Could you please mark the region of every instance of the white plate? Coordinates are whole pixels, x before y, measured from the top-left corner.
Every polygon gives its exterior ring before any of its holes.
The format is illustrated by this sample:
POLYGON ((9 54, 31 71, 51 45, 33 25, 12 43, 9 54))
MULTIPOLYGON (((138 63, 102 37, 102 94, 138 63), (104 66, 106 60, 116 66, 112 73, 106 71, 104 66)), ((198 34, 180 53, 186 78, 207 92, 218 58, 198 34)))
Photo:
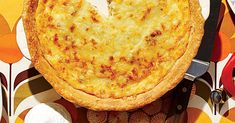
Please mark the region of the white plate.
POLYGON ((235 15, 235 0, 227 0, 228 4, 229 4, 231 9, 232 9, 232 10, 235 15))
POLYGON ((205 20, 208 18, 210 11, 210 0, 199 0, 201 8, 202 8, 202 14, 205 20))
MULTIPOLYGON (((28 49, 26 38, 23 26, 22 19, 20 19, 17 25, 16 32, 16 37, 18 45, 21 51, 26 58, 31 59, 28 49)), ((104 16, 108 16, 109 14, 107 10, 108 10, 107 5, 107 0, 86 0, 89 2, 99 10, 97 11, 100 11, 104 16)), ((199 0, 201 8, 202 8, 202 14, 205 20, 208 18, 210 11, 210 0, 199 0)))

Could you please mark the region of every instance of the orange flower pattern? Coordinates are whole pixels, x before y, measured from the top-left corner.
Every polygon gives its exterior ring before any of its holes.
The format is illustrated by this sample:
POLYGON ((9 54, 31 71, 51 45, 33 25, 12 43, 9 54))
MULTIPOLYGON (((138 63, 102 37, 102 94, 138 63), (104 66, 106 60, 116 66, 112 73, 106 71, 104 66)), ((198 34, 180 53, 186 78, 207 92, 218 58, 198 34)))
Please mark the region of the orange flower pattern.
MULTIPOLYGON (((23 0, 13 1, 15 0, 0 0, 0 61, 1 75, 0 77, 5 76, 7 83, 6 87, 3 87, 3 91, 5 95, 9 96, 8 94, 14 94, 13 101, 7 103, 6 98, 3 98, 3 102, 5 101, 3 108, 3 115, 0 122, 3 123, 13 122, 18 123, 23 123, 26 115, 28 114, 31 109, 41 103, 53 102, 62 106, 68 111, 73 122, 84 123, 88 123, 90 120, 90 116, 94 116, 97 118, 101 117, 103 122, 129 122, 132 116, 137 121, 157 122, 170 121, 177 119, 176 116, 169 115, 169 112, 171 103, 172 94, 167 95, 147 106, 135 110, 122 112, 107 112, 97 113, 75 105, 65 100, 58 95, 46 81, 33 67, 28 59, 23 56, 16 42, 16 26, 20 18, 20 15, 22 10, 23 0), (8 10, 10 6, 15 9, 8 10), (13 93, 8 93, 10 88, 13 93), (151 108, 151 106, 156 106, 158 107, 151 108), (137 119, 143 117, 146 119, 137 119), (12 77, 8 78, 9 74, 12 77)), ((209 93, 213 90, 215 85, 213 84, 216 80, 215 71, 218 66, 217 62, 224 60, 231 53, 235 51, 235 32, 234 21, 235 16, 231 11, 227 4, 226 0, 222 0, 220 22, 218 25, 218 32, 216 36, 212 60, 212 64, 207 74, 194 84, 193 89, 187 110, 178 116, 178 121, 186 121, 189 123, 200 123, 204 122, 209 123, 215 122, 222 123, 229 123, 235 122, 235 106, 231 105, 235 103, 228 95, 227 100, 224 105, 220 106, 216 110, 209 97, 209 93), (219 112, 219 114, 214 114, 215 110, 219 112), (230 107, 226 107, 229 103, 230 107)), ((0 79, 3 84, 3 80, 1 77, 0 79)))

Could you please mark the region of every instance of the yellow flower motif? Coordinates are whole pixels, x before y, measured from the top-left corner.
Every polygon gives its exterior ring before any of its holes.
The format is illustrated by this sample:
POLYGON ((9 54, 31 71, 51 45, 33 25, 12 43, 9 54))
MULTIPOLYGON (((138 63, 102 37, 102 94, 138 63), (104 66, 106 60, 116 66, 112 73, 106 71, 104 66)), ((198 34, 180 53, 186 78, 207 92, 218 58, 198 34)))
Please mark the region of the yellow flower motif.
POLYGON ((0 0, 0 15, 2 15, 6 20, 9 25, 10 29, 13 30, 13 28, 17 20, 18 20, 22 13, 23 7, 23 0, 0 0))

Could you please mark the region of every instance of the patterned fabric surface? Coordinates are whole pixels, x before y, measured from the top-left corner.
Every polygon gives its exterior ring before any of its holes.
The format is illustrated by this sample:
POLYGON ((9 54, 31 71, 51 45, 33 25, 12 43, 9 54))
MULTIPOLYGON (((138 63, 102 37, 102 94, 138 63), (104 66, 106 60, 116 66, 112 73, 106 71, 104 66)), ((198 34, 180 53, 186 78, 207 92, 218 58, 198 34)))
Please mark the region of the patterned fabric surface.
POLYGON ((1 123, 22 123, 27 120, 31 121, 34 110, 38 109, 38 111, 52 111, 49 109, 53 109, 51 115, 38 114, 33 116, 43 119, 43 117, 51 119, 58 117, 63 114, 62 118, 63 118, 69 122, 78 123, 104 123, 108 122, 113 123, 129 123, 147 122, 156 123, 168 121, 169 122, 178 120, 178 122, 197 123, 229 123, 235 122, 235 98, 227 95, 223 104, 217 105, 211 103, 210 96, 211 91, 224 87, 220 82, 220 78, 223 68, 235 50, 235 16, 228 4, 226 0, 222 0, 220 16, 213 55, 208 72, 195 82, 193 86, 187 110, 177 116, 169 116, 170 107, 173 94, 170 92, 161 98, 150 104, 139 109, 123 112, 115 112, 109 111, 99 112, 91 111, 73 104, 60 97, 46 81, 33 67, 30 61, 30 57, 24 43, 20 43, 26 40, 23 29, 22 20, 20 16, 22 11, 23 0, 0 0, 0 77, 2 88, 2 93, 0 93, 0 100, 3 106, 0 106, 1 114, 2 114, 1 123), (21 53, 25 51, 27 53, 21 53))

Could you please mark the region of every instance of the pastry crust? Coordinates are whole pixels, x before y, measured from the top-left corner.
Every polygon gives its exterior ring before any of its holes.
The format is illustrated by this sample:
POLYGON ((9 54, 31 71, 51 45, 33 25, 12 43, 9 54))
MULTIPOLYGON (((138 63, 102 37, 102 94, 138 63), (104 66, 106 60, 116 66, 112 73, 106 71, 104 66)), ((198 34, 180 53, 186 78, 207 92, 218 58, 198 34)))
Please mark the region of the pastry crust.
POLYGON ((190 40, 187 46, 187 49, 183 56, 178 59, 174 65, 162 80, 159 84, 150 90, 139 94, 134 96, 130 96, 119 98, 101 98, 97 96, 87 93, 78 89, 76 89, 59 77, 54 75, 56 72, 44 57, 42 50, 38 49, 39 45, 39 40, 36 28, 36 19, 35 15, 37 8, 38 0, 25 0, 23 14, 22 16, 28 42, 28 45, 32 60, 32 62, 37 70, 43 75, 59 94, 63 96, 66 99, 81 106, 94 110, 127 110, 137 108, 143 106, 152 102, 160 97, 173 88, 183 79, 184 75, 188 68, 192 60, 195 56, 200 45, 201 40, 203 33, 204 24, 204 20, 201 14, 201 10, 199 5, 198 0, 190 0, 190 17, 192 25, 190 37, 190 40))

